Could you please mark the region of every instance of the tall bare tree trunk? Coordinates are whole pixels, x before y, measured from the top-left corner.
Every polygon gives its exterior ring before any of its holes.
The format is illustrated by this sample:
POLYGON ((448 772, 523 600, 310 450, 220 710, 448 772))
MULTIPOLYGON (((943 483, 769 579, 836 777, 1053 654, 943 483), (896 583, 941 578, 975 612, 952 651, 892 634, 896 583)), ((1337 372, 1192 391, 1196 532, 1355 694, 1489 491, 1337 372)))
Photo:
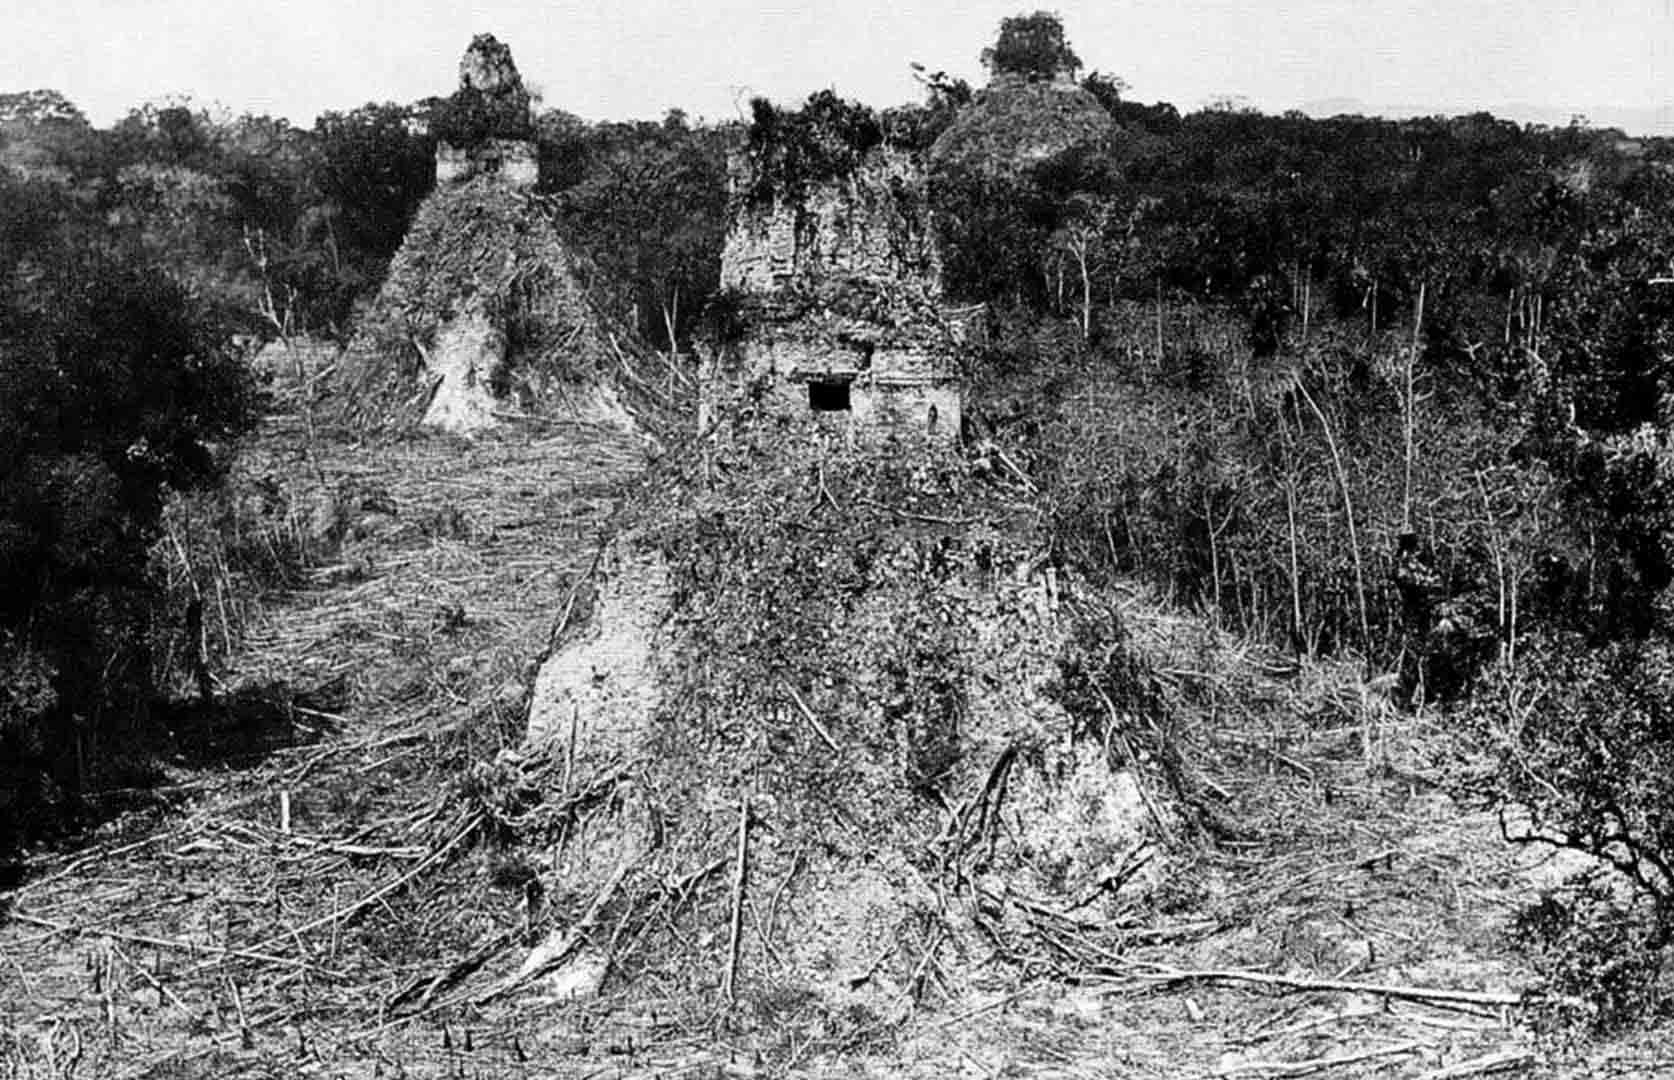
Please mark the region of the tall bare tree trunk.
POLYGON ((1489 535, 1489 547, 1495 570, 1497 590, 1496 614, 1498 635, 1500 639, 1500 660, 1506 662, 1508 649, 1507 632, 1509 625, 1508 583, 1502 539, 1494 515, 1482 472, 1478 471, 1475 476, 1484 511, 1484 519, 1489 535))
POLYGON ((1092 303, 1092 284, 1088 268, 1088 254, 1084 243, 1078 255, 1078 261, 1082 284, 1082 317, 1081 322, 1082 336, 1084 343, 1090 339, 1090 330, 1092 303))
POLYGON ((1304 345, 1308 343, 1311 313, 1311 263, 1304 268, 1304 278, 1302 298, 1302 339, 1304 345))
MULTIPOLYGON (((1286 472, 1284 488, 1286 501, 1291 609, 1293 640, 1300 652, 1307 645, 1308 639, 1305 631, 1299 569, 1299 531, 1297 509, 1297 473, 1294 442, 1281 405, 1278 413, 1285 450, 1284 459, 1286 472)), ((1301 417, 1297 415, 1297 432, 1301 431, 1301 417)))
POLYGON ((679 302, 679 292, 678 285, 676 285, 669 304, 663 305, 662 311, 671 357, 677 350, 676 326, 678 318, 679 302))
POLYGON ((1422 283, 1416 302, 1412 342, 1404 364, 1402 396, 1404 439, 1404 476, 1402 526, 1403 532, 1412 532, 1413 475, 1415 458, 1415 371, 1420 345, 1427 283, 1422 283))
POLYGON ((1356 581, 1356 592, 1364 653, 1369 661, 1371 653, 1370 631, 1362 555, 1356 527, 1352 494, 1345 465, 1327 418, 1305 386, 1299 372, 1294 378, 1294 384, 1320 424, 1327 443, 1344 508, 1356 581))
POLYGON ((1155 334, 1157 363, 1160 369, 1163 359, 1164 339, 1163 324, 1162 289, 1160 273, 1156 279, 1155 326, 1155 334))

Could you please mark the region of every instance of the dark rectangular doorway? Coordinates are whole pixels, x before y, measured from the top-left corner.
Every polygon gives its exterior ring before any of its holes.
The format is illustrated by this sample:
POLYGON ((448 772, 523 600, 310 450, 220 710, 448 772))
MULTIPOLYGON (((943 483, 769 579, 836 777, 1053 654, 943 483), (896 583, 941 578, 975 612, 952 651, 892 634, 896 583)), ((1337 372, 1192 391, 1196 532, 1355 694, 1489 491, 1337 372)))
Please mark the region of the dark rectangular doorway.
POLYGON ((830 412, 849 411, 851 407, 850 384, 846 381, 820 381, 808 383, 808 402, 811 410, 817 412, 830 412))

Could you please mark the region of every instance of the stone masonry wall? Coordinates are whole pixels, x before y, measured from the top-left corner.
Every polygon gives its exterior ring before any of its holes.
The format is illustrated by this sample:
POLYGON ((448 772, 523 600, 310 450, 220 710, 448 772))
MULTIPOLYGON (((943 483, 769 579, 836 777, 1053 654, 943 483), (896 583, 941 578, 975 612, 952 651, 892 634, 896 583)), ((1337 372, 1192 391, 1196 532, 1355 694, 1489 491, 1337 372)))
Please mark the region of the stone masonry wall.
POLYGON ((875 152, 853 177, 814 186, 799 198, 778 194, 770 202, 738 202, 723 251, 722 287, 748 293, 770 293, 790 286, 836 277, 857 277, 914 284, 933 296, 940 293, 941 266, 932 234, 928 199, 923 178, 911 155, 887 149, 875 152))
POLYGON ((956 368, 957 330, 940 312, 941 274, 924 177, 916 161, 903 151, 876 150, 853 176, 760 200, 736 193, 750 191, 745 166, 735 162, 733 219, 723 252, 722 285, 743 295, 744 335, 709 372, 725 384, 750 386, 772 410, 788 415, 816 412, 862 437, 957 440, 961 421, 961 398, 956 368), (841 406, 814 404, 822 388, 835 391, 841 406))
POLYGON ((464 182, 478 175, 495 175, 503 183, 515 188, 532 188, 538 180, 538 160, 534 143, 522 140, 494 139, 473 150, 438 143, 436 160, 436 182, 438 186, 464 182))

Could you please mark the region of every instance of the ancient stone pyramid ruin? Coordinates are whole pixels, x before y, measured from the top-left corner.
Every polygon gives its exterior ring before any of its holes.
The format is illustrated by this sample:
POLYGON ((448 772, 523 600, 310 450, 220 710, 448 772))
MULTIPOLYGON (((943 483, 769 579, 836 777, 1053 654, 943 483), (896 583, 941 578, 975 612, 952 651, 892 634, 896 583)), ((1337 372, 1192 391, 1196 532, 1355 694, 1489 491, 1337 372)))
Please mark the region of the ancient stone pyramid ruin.
POLYGON ((526 130, 528 101, 508 48, 485 34, 473 40, 460 65, 460 89, 439 117, 438 184, 421 206, 371 308, 362 319, 340 365, 345 419, 363 426, 424 426, 468 434, 512 417, 564 417, 633 428, 633 422, 600 372, 621 346, 612 320, 584 283, 592 277, 582 255, 565 243, 548 212, 528 189, 534 183, 532 143, 501 136, 526 130))
POLYGON ((912 155, 883 145, 870 151, 849 175, 807 182, 796 189, 766 184, 747 154, 734 156, 731 171, 731 224, 723 252, 722 287, 738 302, 735 337, 719 346, 708 362, 706 415, 722 402, 746 395, 771 413, 788 416, 817 414, 867 440, 893 436, 935 442, 957 440, 961 423, 961 397, 957 366, 962 327, 941 305, 941 273, 923 171, 912 155))
POLYGON ((1093 146, 1120 133, 1120 128, 1097 99, 1075 81, 1071 72, 1061 71, 1051 79, 1033 79, 1013 73, 998 73, 937 140, 929 153, 932 170, 954 166, 991 175, 1015 175, 1078 148, 1093 146))

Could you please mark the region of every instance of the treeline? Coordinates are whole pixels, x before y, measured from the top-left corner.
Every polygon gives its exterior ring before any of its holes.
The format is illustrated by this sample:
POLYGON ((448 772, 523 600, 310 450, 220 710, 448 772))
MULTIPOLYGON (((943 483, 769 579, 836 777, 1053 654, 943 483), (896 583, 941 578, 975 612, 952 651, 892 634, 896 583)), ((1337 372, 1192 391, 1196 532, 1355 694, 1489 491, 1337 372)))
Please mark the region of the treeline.
POLYGON ((1228 107, 1181 117, 1168 107, 1135 107, 1103 94, 1125 132, 1011 176, 943 174, 937 184, 951 288, 990 304, 990 343, 976 366, 978 439, 1009 444, 1047 505, 1059 558, 1088 573, 1142 574, 1231 628, 1308 653, 1355 654, 1402 703, 1442 705, 1462 759, 1441 768, 1453 795, 1522 814, 1525 840, 1577 849, 1599 865, 1523 913, 1512 929, 1541 977, 1539 1023, 1606 1031, 1666 1012, 1665 968, 1674 930, 1674 415, 1674 144, 1585 128, 1523 128, 1485 115, 1405 121, 1271 117, 1228 107))
MULTIPOLYGON (((188 102, 137 107, 109 129, 94 129, 72 103, 51 90, 0 95, 0 171, 10 199, 67 199, 85 211, 102 244, 164 269, 198 293, 234 330, 269 337, 284 330, 338 338, 346 334, 357 309, 376 289, 417 207, 433 186, 436 133, 459 123, 452 99, 434 98, 408 104, 376 103, 323 115, 307 130, 268 116, 231 116, 188 102)), ((590 124, 550 109, 529 124, 542 160, 542 193, 573 239, 602 271, 599 284, 615 290, 623 311, 652 343, 664 349, 684 344, 718 278, 725 195, 724 130, 691 123, 675 109, 660 122, 590 124)))
POLYGON ((1058 480, 1064 542, 1086 562, 1150 574, 1244 628, 1266 631, 1305 650, 1349 647, 1434 693, 1454 693, 1486 660, 1511 653, 1530 630, 1575 631, 1596 639, 1649 633, 1670 575, 1666 540, 1674 526, 1651 479, 1666 415, 1674 290, 1663 284, 1674 249, 1674 153, 1605 131, 1523 128, 1484 116, 1399 122, 1210 111, 1183 117, 1116 109, 1135 123, 1119 140, 1019 177, 984 181, 981 207, 947 215, 983 226, 950 244, 955 289, 1000 311, 987 371, 1026 369, 1058 375, 1059 409, 1037 449, 1058 480))
POLYGON ((222 480, 235 440, 255 423, 260 395, 223 322, 195 296, 189 285, 113 241, 104 208, 56 184, 0 179, 0 853, 75 802, 77 793, 95 785, 119 786, 133 757, 116 750, 153 745, 154 645, 182 637, 181 612, 163 610, 150 558, 168 495, 214 487, 222 480))

